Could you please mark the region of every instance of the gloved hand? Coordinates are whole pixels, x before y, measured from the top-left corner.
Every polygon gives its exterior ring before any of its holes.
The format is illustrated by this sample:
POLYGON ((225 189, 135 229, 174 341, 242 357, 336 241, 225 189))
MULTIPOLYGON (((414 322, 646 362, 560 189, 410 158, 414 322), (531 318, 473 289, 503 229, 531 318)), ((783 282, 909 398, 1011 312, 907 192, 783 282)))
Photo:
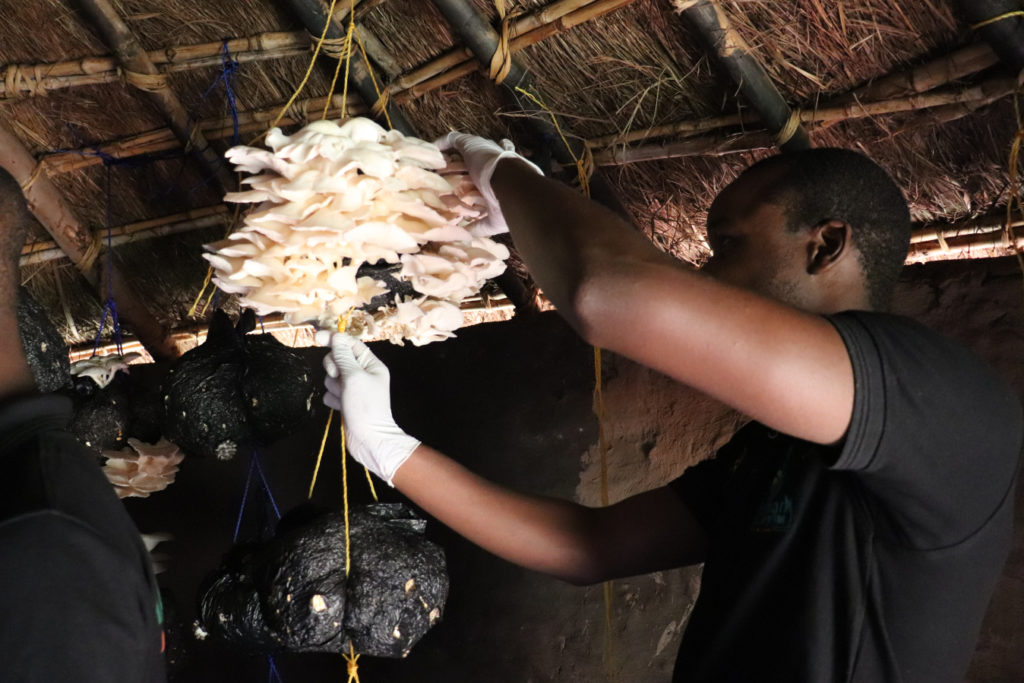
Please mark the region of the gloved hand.
POLYGON ((515 152, 513 143, 506 139, 498 143, 478 136, 452 131, 434 142, 442 151, 454 150, 460 154, 466 166, 469 176, 488 204, 488 221, 492 230, 490 234, 507 232, 508 228, 491 184, 491 179, 499 161, 503 159, 520 159, 543 176, 541 169, 515 152))
POLYGON ((349 453, 359 462, 391 486, 394 474, 405 462, 420 443, 399 428, 392 417, 390 401, 390 378, 388 369, 364 343, 347 334, 321 331, 317 333, 317 342, 322 346, 329 344, 331 349, 323 361, 328 375, 324 382, 328 392, 323 399, 327 406, 339 411, 345 420, 346 438, 349 453))

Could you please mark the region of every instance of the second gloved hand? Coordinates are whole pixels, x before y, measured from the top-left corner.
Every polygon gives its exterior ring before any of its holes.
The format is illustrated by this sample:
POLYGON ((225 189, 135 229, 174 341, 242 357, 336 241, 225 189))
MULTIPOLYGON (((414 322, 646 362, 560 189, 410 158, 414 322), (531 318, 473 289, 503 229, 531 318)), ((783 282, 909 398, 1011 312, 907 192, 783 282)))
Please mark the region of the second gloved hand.
POLYGON ((324 346, 329 340, 330 350, 323 362, 328 375, 324 383, 328 391, 323 400, 326 405, 340 412, 344 418, 348 450, 356 460, 390 485, 394 474, 420 444, 418 440, 408 435, 397 426, 391 412, 389 371, 364 343, 347 334, 322 332, 317 335, 317 342, 324 346))

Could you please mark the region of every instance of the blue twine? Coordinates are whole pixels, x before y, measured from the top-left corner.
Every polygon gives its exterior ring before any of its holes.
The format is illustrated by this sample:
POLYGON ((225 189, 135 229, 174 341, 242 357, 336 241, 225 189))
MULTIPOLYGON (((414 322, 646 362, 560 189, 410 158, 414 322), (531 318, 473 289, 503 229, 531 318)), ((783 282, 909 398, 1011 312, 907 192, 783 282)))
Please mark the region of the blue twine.
POLYGON ((233 543, 237 542, 243 516, 246 506, 249 491, 255 468, 255 460, 251 459, 249 468, 244 488, 233 537, 233 543))
POLYGON ((94 344, 92 356, 96 357, 99 345, 106 322, 109 314, 113 328, 113 336, 118 353, 123 356, 123 340, 120 323, 114 296, 113 279, 112 211, 111 202, 110 166, 105 163, 105 212, 107 248, 106 259, 107 287, 107 295, 104 305, 101 321, 94 344))
POLYGON ((274 498, 267 479, 260 462, 258 451, 254 450, 252 456, 252 458, 255 463, 256 469, 259 476, 265 492, 278 520, 281 518, 281 514, 274 498))
POLYGON ((273 656, 268 655, 267 659, 269 667, 268 668, 268 683, 274 683, 275 680, 278 683, 284 683, 276 667, 275 661, 273 656))
POLYGON ((272 493, 270 486, 259 459, 258 451, 254 449, 251 454, 249 469, 237 518, 233 538, 233 542, 237 542, 245 509, 247 504, 249 491, 251 487, 254 473, 259 476, 262 488, 278 520, 281 518, 281 513, 272 493))
POLYGON ((262 334, 266 334, 266 332, 264 324, 263 316, 258 316, 258 319, 260 324, 261 332, 262 334))
MULTIPOLYGON (((237 100, 234 90, 234 80, 240 66, 238 62, 232 58, 228 46, 228 40, 224 39, 221 54, 222 71, 204 92, 196 109, 198 110, 219 84, 223 84, 229 109, 233 124, 232 147, 240 144, 241 140, 238 115, 237 100)), ((210 174, 187 190, 190 197, 198 190, 213 181, 218 174, 215 172, 210 174)), ((190 129, 195 125, 196 121, 194 117, 190 117, 189 124, 190 129)))

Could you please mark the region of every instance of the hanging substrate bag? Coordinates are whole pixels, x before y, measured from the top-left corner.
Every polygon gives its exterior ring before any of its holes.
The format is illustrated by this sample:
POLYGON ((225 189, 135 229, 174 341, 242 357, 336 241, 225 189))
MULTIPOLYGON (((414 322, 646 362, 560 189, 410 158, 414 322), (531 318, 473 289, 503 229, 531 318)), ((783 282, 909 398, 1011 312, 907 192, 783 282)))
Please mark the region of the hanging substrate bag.
POLYGON ((236 547, 201 596, 201 629, 208 635, 260 652, 278 651, 348 653, 351 647, 361 654, 394 658, 405 657, 420 638, 441 618, 449 588, 443 549, 424 538, 426 521, 416 518, 404 504, 374 504, 350 509, 350 568, 346 578, 345 523, 342 513, 331 513, 296 527, 287 524, 287 516, 272 541, 257 545, 236 547))
POLYGON ((300 355, 268 334, 246 334, 255 327, 255 317, 251 311, 246 312, 234 328, 225 312, 216 311, 205 342, 181 356, 169 371, 164 384, 164 435, 190 455, 231 459, 241 447, 272 442, 296 431, 311 414, 315 388, 308 365, 300 355))

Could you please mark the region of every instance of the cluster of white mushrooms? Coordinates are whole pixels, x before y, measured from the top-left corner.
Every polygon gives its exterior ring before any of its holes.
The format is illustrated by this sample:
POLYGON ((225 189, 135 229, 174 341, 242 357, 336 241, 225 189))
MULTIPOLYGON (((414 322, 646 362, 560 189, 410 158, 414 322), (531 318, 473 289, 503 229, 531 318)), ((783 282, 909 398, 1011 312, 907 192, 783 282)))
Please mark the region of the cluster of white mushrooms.
POLYGON ((177 445, 163 439, 154 444, 148 444, 137 439, 128 438, 129 447, 121 451, 105 450, 102 455, 107 459, 103 469, 104 473, 113 485, 119 498, 132 497, 147 497, 152 493, 166 489, 175 480, 175 476, 184 457, 177 445))
POLYGON ((261 315, 281 311, 291 323, 312 322, 323 329, 334 329, 342 318, 348 320, 348 332, 364 338, 387 338, 398 344, 407 339, 417 346, 451 337, 464 320, 458 303, 478 292, 485 281, 504 272, 508 248, 489 238, 485 202, 464 172, 431 143, 386 130, 367 118, 352 118, 340 124, 328 120, 311 123, 290 137, 274 127, 265 138, 270 150, 241 146, 230 149, 226 157, 244 174, 249 190, 227 194, 226 201, 259 204, 244 218, 244 225, 224 240, 206 246, 218 286, 261 315), (357 274, 361 265, 382 262, 401 266, 395 277, 410 283, 417 296, 389 297, 389 304, 374 311, 361 310, 375 297, 389 293, 383 281, 357 274))

